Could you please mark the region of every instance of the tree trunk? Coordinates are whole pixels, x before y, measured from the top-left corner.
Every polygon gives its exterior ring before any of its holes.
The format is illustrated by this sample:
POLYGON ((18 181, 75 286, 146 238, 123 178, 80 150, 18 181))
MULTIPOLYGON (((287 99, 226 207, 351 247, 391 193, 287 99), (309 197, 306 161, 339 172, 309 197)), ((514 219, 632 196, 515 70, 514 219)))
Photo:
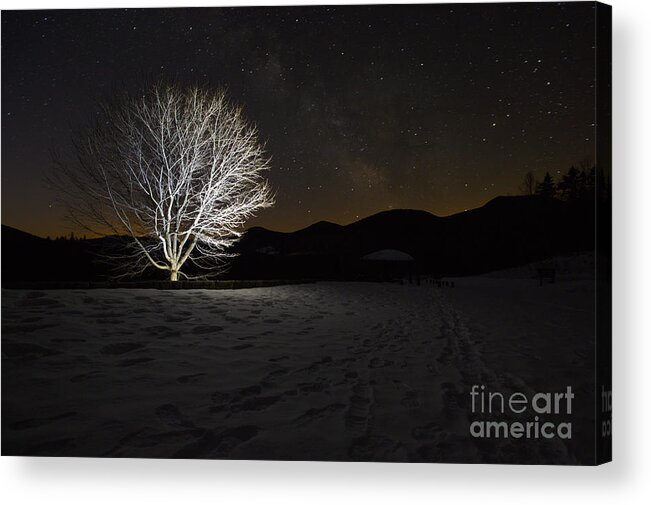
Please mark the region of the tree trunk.
POLYGON ((177 281, 178 279, 178 270, 171 270, 170 273, 170 280, 173 281, 177 281))

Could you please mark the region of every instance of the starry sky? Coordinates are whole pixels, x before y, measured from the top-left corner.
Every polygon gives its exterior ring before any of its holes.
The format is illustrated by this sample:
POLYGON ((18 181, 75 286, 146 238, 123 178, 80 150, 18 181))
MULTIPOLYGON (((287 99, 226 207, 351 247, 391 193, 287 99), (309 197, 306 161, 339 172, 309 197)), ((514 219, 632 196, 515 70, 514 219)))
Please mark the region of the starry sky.
POLYGON ((593 3, 580 3, 314 7, 2 11, 2 223, 42 236, 70 233, 55 193, 46 185, 45 175, 51 168, 51 148, 69 152, 71 134, 94 113, 96 100, 120 90, 136 90, 144 78, 226 87, 233 99, 244 107, 247 117, 256 123, 273 161, 268 177, 276 193, 276 207, 262 211, 250 224, 288 232, 324 220, 345 224, 392 207, 423 209, 442 216, 481 206, 497 195, 516 194, 525 172, 532 171, 540 179, 546 171, 556 174, 594 152, 595 51, 593 3))

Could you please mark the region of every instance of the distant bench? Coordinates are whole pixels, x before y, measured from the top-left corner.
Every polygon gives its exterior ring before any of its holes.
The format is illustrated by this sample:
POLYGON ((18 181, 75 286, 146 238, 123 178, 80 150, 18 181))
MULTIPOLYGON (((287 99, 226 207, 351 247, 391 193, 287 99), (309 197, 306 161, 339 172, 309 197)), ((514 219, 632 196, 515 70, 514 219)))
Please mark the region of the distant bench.
POLYGON ((449 280, 445 280, 441 278, 437 277, 426 277, 423 282, 427 284, 431 284, 437 286, 435 287, 442 288, 446 287, 455 288, 455 281, 449 280))

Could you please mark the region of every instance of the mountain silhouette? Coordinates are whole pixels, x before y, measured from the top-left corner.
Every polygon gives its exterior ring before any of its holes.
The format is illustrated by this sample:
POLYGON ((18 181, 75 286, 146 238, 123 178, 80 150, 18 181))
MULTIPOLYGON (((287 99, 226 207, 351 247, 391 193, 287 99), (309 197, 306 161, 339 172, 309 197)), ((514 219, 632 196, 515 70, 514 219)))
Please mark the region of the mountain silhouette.
POLYGON ((592 223, 590 206, 576 206, 558 200, 532 196, 500 196, 479 208, 444 217, 439 217, 422 210, 399 209, 384 211, 345 226, 322 222, 292 233, 275 232, 261 228, 251 228, 236 247, 238 254, 231 271, 234 276, 252 275, 263 278, 275 275, 321 278, 354 277, 363 256, 382 249, 394 249, 402 251, 414 257, 416 271, 434 275, 471 275, 522 264, 556 255, 594 249, 594 230, 585 223, 592 223))
MULTIPOLYGON (((527 263, 560 254, 594 250, 593 207, 589 205, 576 206, 560 200, 533 196, 499 196, 479 208, 440 218, 423 210, 398 209, 380 212, 347 225, 321 221, 294 232, 278 232, 259 227, 250 228, 235 247, 238 256, 233 260, 227 277, 243 279, 359 279, 364 256, 379 250, 390 249, 401 251, 414 257, 414 272, 439 276, 477 274, 527 263)), ((110 273, 107 266, 97 262, 96 258, 106 245, 108 239, 48 240, 2 225, 2 263, 4 280, 104 280, 110 273)), ((153 270, 149 275, 159 274, 153 270)))

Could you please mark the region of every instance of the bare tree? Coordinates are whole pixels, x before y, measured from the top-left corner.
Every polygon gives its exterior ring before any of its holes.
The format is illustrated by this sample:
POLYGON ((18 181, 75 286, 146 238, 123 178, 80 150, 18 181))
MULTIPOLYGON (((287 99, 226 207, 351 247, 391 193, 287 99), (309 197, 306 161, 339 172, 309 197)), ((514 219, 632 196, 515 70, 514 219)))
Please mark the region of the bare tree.
POLYGON ((533 195, 536 190, 536 185, 537 183, 533 172, 530 171, 525 174, 519 188, 523 195, 533 195))
POLYGON ((122 257, 122 275, 136 275, 151 266, 169 272, 170 280, 175 281, 181 276, 188 277, 180 270, 188 260, 203 268, 223 266, 232 254, 228 250, 241 236, 244 223, 259 210, 273 205, 273 195, 263 173, 271 166, 263 148, 258 139, 257 129, 243 118, 241 109, 231 103, 224 92, 157 84, 138 95, 116 103, 103 105, 91 128, 74 140, 76 158, 64 161, 57 157, 54 180, 65 196, 64 201, 73 220, 97 235, 128 235, 131 239, 131 252, 122 257))

